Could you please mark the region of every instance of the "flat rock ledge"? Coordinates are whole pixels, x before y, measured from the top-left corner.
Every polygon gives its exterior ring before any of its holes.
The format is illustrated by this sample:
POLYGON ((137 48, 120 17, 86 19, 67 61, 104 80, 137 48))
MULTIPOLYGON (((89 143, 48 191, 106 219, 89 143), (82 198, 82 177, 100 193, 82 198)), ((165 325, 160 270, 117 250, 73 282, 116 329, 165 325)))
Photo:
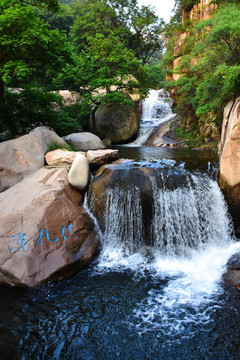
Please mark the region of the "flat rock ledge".
POLYGON ((16 185, 0 194, 0 284, 11 286, 37 286, 50 279, 55 279, 61 276, 67 276, 89 263, 96 250, 98 243, 93 221, 82 206, 82 195, 68 184, 68 172, 64 169, 51 169, 41 168, 16 185))
POLYGON ((45 160, 48 166, 57 167, 63 167, 68 168, 68 166, 71 166, 77 154, 85 155, 87 159, 90 166, 97 167, 107 164, 119 159, 119 154, 118 150, 104 149, 94 150, 90 150, 86 152, 87 153, 78 151, 77 152, 64 150, 60 149, 57 149, 46 153, 45 160))

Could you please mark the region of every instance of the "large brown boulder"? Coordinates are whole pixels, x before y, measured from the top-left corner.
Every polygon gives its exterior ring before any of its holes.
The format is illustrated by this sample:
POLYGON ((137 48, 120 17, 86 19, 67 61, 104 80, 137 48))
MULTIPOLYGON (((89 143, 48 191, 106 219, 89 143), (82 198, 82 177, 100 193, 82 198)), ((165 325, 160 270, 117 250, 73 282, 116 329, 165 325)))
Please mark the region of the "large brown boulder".
POLYGON ((62 144, 66 144, 56 133, 44 127, 38 127, 29 133, 16 139, 4 142, 0 144, 0 192, 4 191, 19 182, 28 175, 33 173, 40 168, 44 166, 45 159, 44 158, 49 146, 53 141, 62 144))
POLYGON ((70 274, 90 261, 95 251, 98 242, 94 230, 94 223, 85 210, 81 207, 82 201, 82 196, 68 184, 68 175, 66 169, 51 169, 41 168, 18 184, 0 194, 0 284, 12 286, 36 286, 49 279, 70 274))
POLYGON ((125 143, 137 134, 139 127, 140 117, 139 112, 137 106, 132 107, 132 106, 118 104, 116 103, 108 103, 106 104, 100 105, 95 114, 95 123, 94 123, 96 134, 102 138, 110 138, 113 143, 125 143))
POLYGON ((220 159, 220 185, 235 221, 236 229, 240 235, 240 191, 240 97, 233 101, 229 102, 225 108, 224 114, 224 118, 222 128, 221 139, 219 147, 220 159))

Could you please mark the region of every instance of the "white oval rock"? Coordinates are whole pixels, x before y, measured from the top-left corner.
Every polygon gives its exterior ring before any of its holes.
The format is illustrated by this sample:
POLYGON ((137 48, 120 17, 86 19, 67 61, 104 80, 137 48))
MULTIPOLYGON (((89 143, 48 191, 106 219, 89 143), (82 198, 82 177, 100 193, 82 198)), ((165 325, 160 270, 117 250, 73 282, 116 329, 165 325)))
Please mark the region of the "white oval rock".
POLYGON ((84 191, 87 187, 89 181, 90 175, 89 165, 88 161, 84 155, 78 153, 75 158, 73 162, 70 170, 68 176, 68 180, 71 185, 75 188, 80 191, 84 191))

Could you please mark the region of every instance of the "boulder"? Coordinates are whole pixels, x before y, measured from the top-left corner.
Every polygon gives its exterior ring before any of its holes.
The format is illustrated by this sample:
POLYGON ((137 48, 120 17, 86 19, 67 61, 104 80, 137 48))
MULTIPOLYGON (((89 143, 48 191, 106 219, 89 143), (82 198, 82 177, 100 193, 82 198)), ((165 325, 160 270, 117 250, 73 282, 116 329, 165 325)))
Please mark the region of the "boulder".
POLYGON ((220 176, 219 178, 220 186, 224 194, 235 222, 235 228, 238 235, 240 235, 240 216, 239 218, 240 210, 240 97, 233 101, 229 102, 225 108, 224 113, 224 118, 222 127, 221 140, 219 145, 220 165, 220 176))
POLYGON ((100 149, 104 149, 105 147, 99 137, 91 133, 87 132, 82 132, 80 133, 74 133, 64 137, 63 139, 68 143, 74 146, 75 149, 78 150, 84 151, 100 149))
POLYGON ((59 149, 55 149, 57 150, 50 151, 46 153, 45 158, 47 165, 52 166, 70 165, 72 165, 73 162, 77 154, 78 153, 83 154, 81 155, 85 156, 85 153, 83 152, 77 152, 59 149))
POLYGON ((175 130, 178 125, 180 119, 178 115, 176 115, 172 114, 172 118, 167 121, 163 122, 153 129, 149 136, 144 143, 144 145, 156 147, 184 147, 183 142, 176 138, 175 130))
POLYGON ((101 166, 105 164, 110 163, 118 159, 119 159, 119 154, 118 150, 115 150, 108 149, 104 150, 100 150, 94 151, 89 150, 87 153, 87 159, 90 165, 97 166, 101 166))
POLYGON ((127 105, 123 105, 115 103, 108 103, 106 104, 100 105, 95 114, 95 120, 94 124, 95 130, 98 136, 102 138, 110 138, 112 143, 125 143, 135 136, 139 129, 140 115, 137 106, 132 107, 127 105))
POLYGON ((88 161, 85 156, 79 153, 78 153, 75 158, 70 169, 68 176, 68 180, 71 185, 79 191, 83 192, 84 191, 85 191, 89 182, 90 176, 90 171, 88 161))
POLYGON ((53 142, 57 142, 61 144, 66 144, 56 133, 44 127, 38 127, 28 134, 13 140, 6 141, 0 144, 0 192, 5 190, 18 183, 28 175, 33 173, 40 168, 44 166, 44 156, 49 146, 53 142))
POLYGON ((233 285, 239 290, 240 290, 240 253, 235 253, 235 254, 231 256, 226 265, 226 271, 223 275, 223 279, 226 281, 227 281, 233 285))
POLYGON ((82 201, 82 196, 68 184, 67 170, 61 169, 51 169, 41 168, 35 173, 27 177, 20 183, 0 194, 0 215, 1 219, 0 228, 0 284, 14 286, 36 286, 47 280, 67 275, 87 264, 91 259, 95 251, 98 242, 94 230, 94 223, 85 210, 81 207, 82 201))

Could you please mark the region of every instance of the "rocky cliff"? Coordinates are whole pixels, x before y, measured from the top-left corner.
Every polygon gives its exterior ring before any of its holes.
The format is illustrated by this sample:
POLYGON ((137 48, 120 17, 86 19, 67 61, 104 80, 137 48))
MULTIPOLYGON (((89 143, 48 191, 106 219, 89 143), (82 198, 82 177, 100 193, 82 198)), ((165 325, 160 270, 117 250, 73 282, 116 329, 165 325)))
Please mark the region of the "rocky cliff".
POLYGON ((222 126, 221 140, 219 145, 220 161, 220 185, 226 199, 235 222, 237 234, 240 235, 240 162, 240 97, 239 97, 233 101, 230 101, 225 108, 224 113, 224 118, 222 126))

